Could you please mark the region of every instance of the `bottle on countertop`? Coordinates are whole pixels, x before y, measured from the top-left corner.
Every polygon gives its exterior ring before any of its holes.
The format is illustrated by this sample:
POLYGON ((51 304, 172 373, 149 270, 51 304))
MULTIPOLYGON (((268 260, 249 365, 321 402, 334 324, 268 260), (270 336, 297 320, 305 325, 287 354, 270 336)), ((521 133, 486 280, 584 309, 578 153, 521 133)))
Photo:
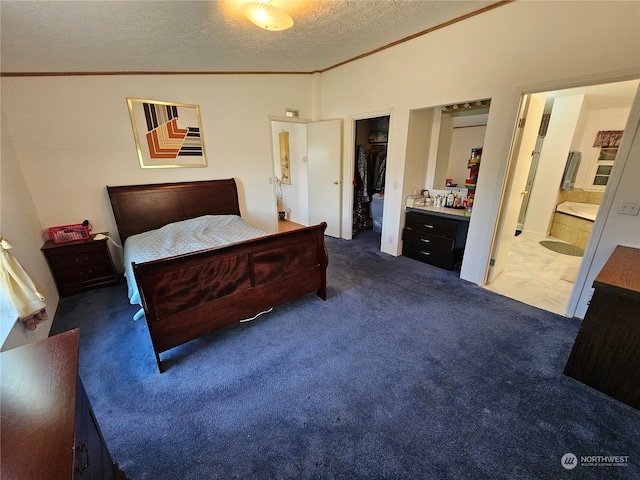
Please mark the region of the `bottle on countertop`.
POLYGON ((453 207, 454 199, 454 194, 451 192, 450 192, 447 197, 446 202, 446 207, 453 207))

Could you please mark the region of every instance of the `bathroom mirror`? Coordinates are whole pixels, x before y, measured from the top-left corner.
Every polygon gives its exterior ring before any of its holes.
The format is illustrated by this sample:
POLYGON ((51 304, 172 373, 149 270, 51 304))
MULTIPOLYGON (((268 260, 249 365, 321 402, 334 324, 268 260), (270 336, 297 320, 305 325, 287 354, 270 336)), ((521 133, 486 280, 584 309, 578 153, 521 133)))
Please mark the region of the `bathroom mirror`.
POLYGON ((435 167, 433 174, 433 189, 443 189, 450 187, 465 188, 465 181, 469 175, 468 163, 471 157, 471 148, 479 148, 483 146, 490 105, 490 99, 476 100, 441 106, 434 109, 434 120, 439 116, 441 121, 434 121, 434 127, 439 132, 434 132, 433 138, 437 138, 437 149, 435 167))

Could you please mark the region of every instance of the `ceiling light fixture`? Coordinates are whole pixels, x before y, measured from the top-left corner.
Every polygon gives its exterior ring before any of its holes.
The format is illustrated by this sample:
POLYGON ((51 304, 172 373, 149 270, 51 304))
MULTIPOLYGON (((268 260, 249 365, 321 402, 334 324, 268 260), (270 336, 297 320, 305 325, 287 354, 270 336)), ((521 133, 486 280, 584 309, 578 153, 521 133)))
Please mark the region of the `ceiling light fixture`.
POLYGON ((250 1, 242 4, 240 9, 246 18, 259 27, 271 31, 278 31, 285 30, 293 26, 294 23, 292 17, 285 12, 274 6, 268 1, 250 1))

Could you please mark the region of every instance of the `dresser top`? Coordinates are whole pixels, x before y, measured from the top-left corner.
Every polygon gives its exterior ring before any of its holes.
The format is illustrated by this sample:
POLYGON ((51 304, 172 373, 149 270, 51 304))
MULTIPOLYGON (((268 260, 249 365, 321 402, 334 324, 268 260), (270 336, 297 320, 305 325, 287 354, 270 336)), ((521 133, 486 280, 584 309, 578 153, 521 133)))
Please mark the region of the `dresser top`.
POLYGON ((1 461, 3 478, 20 479, 68 479, 72 474, 76 393, 78 366, 79 333, 77 329, 47 339, 3 352, 0 356, 2 364, 1 391, 1 420, 2 440, 1 461))
POLYGON ((631 296, 635 298, 640 298, 640 249, 631 247, 621 246, 617 246, 594 281, 595 288, 604 288, 625 296, 631 296))

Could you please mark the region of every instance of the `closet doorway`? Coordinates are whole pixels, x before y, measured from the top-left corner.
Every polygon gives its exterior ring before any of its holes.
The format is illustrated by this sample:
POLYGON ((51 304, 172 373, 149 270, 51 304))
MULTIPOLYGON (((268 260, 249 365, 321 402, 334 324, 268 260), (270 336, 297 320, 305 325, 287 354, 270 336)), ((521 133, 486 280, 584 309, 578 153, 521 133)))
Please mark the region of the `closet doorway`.
POLYGON ((352 234, 354 239, 368 231, 367 235, 376 234, 380 238, 382 231, 382 225, 384 213, 384 195, 386 183, 386 171, 390 115, 382 115, 374 117, 355 120, 354 125, 355 133, 354 172, 352 212, 352 234))

